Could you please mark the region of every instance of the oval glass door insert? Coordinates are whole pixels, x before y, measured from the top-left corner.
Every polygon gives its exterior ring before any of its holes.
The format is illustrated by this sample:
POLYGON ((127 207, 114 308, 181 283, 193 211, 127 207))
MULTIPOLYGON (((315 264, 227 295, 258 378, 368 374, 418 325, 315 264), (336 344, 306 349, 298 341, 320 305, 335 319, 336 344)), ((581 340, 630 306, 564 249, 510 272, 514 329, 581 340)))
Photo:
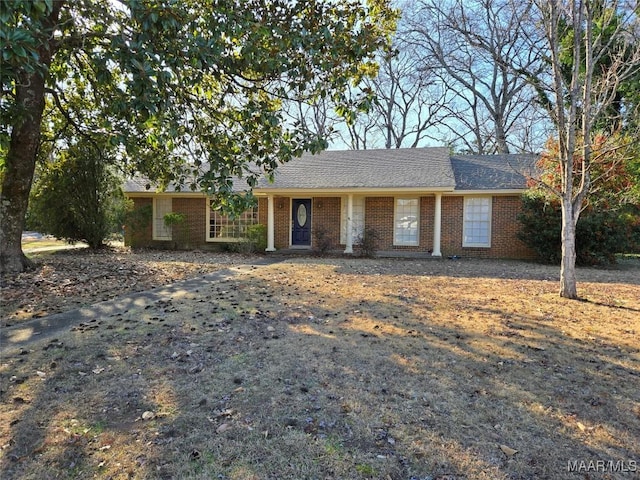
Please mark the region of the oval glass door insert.
POLYGON ((300 227, 304 227, 307 221, 307 212, 305 204, 301 204, 298 206, 297 213, 297 220, 300 227))

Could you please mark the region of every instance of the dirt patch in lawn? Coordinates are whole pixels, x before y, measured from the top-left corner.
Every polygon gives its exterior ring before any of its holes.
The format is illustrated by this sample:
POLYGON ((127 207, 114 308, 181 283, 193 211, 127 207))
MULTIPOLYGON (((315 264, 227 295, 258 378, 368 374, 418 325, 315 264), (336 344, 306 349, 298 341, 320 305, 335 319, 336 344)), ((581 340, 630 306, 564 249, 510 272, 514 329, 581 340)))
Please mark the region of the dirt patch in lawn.
POLYGON ((0 374, 0 478, 16 478, 381 479, 514 479, 637 478, 640 459, 640 267, 632 262, 611 270, 579 270, 579 290, 585 301, 568 301, 558 297, 557 268, 514 262, 428 260, 423 261, 301 258, 241 271, 233 277, 136 309, 111 314, 89 328, 80 328, 2 359, 0 374))

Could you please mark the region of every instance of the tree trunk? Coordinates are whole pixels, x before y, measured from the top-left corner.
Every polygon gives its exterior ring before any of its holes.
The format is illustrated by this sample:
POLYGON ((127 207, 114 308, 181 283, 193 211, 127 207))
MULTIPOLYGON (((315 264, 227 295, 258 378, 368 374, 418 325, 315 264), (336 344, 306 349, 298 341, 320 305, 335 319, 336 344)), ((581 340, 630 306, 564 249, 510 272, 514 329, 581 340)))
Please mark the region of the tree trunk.
POLYGON ((496 145, 496 154, 509 154, 509 147, 507 141, 507 137, 504 126, 504 118, 503 112, 495 113, 494 119, 495 123, 496 145))
POLYGON ((578 298, 575 266, 576 260, 576 250, 575 246, 576 234, 576 221, 571 200, 563 197, 562 199, 562 251, 560 275, 560 296, 565 298, 574 299, 578 298))
POLYGON ((13 126, 10 143, 5 165, 5 174, 2 184, 2 191, 0 195, 0 216, 2 227, 0 231, 0 272, 5 273, 16 273, 33 268, 33 264, 24 256, 21 246, 21 237, 24 226, 39 144, 41 122, 44 105, 44 79, 39 75, 24 75, 16 89, 16 102, 21 112, 22 120, 13 126))
MULTIPOLYGON (((10 143, 5 162, 5 171, 0 194, 0 274, 17 273, 34 268, 34 264, 22 252, 21 241, 40 140, 41 124, 45 103, 45 74, 40 72, 30 73, 21 73, 16 80, 15 103, 17 113, 12 126, 10 143)), ((50 42, 54 41, 52 35, 43 41, 38 51, 42 65, 48 70, 50 66, 53 54, 50 42)), ((57 23, 62 2, 53 2, 53 8, 45 22, 45 31, 52 31, 57 23)))

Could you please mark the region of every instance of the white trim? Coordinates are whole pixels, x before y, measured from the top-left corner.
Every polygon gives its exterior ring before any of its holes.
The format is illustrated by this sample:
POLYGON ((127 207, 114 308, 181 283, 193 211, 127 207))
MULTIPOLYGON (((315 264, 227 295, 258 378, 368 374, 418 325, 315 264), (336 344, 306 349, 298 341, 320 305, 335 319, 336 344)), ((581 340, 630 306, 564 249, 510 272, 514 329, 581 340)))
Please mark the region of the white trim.
POLYGON ((462 246, 466 247, 487 248, 491 248, 492 226, 492 210, 493 196, 482 195, 484 196, 465 196, 463 202, 463 214, 462 237, 462 246), (487 242, 468 242, 466 233, 467 229, 467 221, 471 222, 486 223, 487 225, 487 242), (477 199, 487 200, 487 204, 488 210, 485 212, 480 212, 479 214, 485 213, 488 217, 487 219, 475 220, 467 220, 468 210, 469 206, 468 205, 471 200, 479 200, 477 199))
POLYGON ((434 216, 434 230, 433 247, 432 256, 437 257, 442 257, 441 248, 441 229, 442 207, 442 195, 439 193, 435 195, 434 216))
POLYGON ((394 212, 393 235, 393 246, 418 246, 420 243, 420 203, 421 205, 420 197, 394 197, 394 212), (397 241, 397 234, 396 229, 399 221, 398 204, 398 200, 415 200, 417 209, 415 217, 416 226, 415 227, 416 231, 415 240, 407 241, 397 241))
POLYGON ((364 187, 360 188, 356 187, 342 188, 338 187, 336 188, 320 188, 316 189, 310 188, 304 189, 290 188, 276 189, 254 188, 253 193, 257 196, 277 195, 286 196, 294 196, 298 198, 322 196, 341 196, 351 194, 362 196, 392 196, 396 195, 409 196, 415 195, 422 196, 428 196, 437 192, 448 193, 454 193, 453 188, 449 187, 424 188, 418 187, 382 187, 378 188, 364 187))
POLYGON ((276 250, 274 244, 274 227, 275 223, 274 210, 275 207, 274 202, 274 196, 269 194, 268 198, 267 225, 267 245, 266 252, 272 252, 276 250))
MULTIPOLYGON (((344 196, 340 198, 340 244, 348 245, 347 238, 348 206, 349 196, 352 196, 351 219, 351 246, 359 243, 364 235, 365 223, 365 209, 366 197, 362 196, 350 195, 345 197, 344 196)), ((344 252, 348 254, 353 252, 344 252)))
MULTIPOLYGON (((206 212, 205 239, 206 242, 211 242, 230 243, 242 241, 244 237, 229 236, 221 237, 211 237, 211 224, 212 216, 211 201, 210 197, 205 199, 206 204, 205 208, 206 212)), ((230 226, 235 226, 235 222, 241 220, 239 219, 230 222, 230 226)), ((254 225, 258 223, 258 219, 250 225, 254 225)), ((257 205, 255 208, 258 209, 257 205)), ((257 211, 256 216, 257 218, 257 211)))
MULTIPOLYGON (((353 253, 353 234, 354 198, 352 194, 349 194, 347 198, 347 204, 345 234, 346 236, 344 253, 348 254, 353 253)), ((341 211, 342 214, 342 208, 341 211)), ((341 223, 342 226, 342 220, 341 223)))
POLYGON ((158 192, 154 191, 144 192, 130 192, 124 191, 125 196, 132 198, 147 198, 152 197, 156 198, 161 197, 184 198, 199 198, 206 197, 206 194, 199 192, 158 192))
POLYGON ((446 195, 469 196, 473 195, 478 196, 495 196, 506 195, 510 196, 515 195, 521 195, 528 190, 524 189, 503 189, 501 190, 455 190, 457 191, 447 193, 446 195))
POLYGON ((153 200, 152 229, 152 239, 157 240, 168 241, 172 240, 172 233, 171 228, 167 227, 164 222, 164 216, 172 211, 172 199, 171 195, 166 197, 154 197, 153 200))

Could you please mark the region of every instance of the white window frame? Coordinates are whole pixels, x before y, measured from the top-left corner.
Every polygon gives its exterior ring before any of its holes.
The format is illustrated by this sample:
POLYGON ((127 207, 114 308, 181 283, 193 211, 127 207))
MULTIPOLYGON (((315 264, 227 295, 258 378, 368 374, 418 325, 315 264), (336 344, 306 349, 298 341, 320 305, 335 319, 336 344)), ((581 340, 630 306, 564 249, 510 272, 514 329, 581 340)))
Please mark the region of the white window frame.
POLYGON ((172 212, 172 197, 153 197, 153 215, 152 240, 172 240, 172 235, 171 228, 166 225, 164 221, 165 215, 172 212))
POLYGON ((393 242, 393 246, 418 246, 420 239, 420 197, 396 197, 394 200, 394 219, 393 242), (403 232, 409 229, 401 228, 400 224, 400 220, 407 217, 407 213, 411 214, 415 213, 415 221, 416 225, 411 229, 415 229, 415 238, 406 239, 407 235, 403 232), (415 205, 401 205, 401 203, 409 201, 415 203, 415 205))
POLYGON ((464 198, 463 217, 463 240, 462 247, 474 247, 487 248, 491 247, 492 225, 492 196, 471 196, 464 198), (486 237, 486 241, 479 238, 486 237), (482 231, 482 235, 477 234, 482 231))
MULTIPOLYGON (((361 196, 353 196, 352 239, 353 245, 358 245, 361 243, 364 236, 365 222, 365 197, 361 196)), ((345 197, 341 197, 341 212, 340 235, 340 244, 346 244, 347 220, 347 203, 348 199, 345 197)))
POLYGON ((206 242, 222 242, 226 243, 233 242, 239 242, 246 238, 243 234, 247 226, 259 224, 258 205, 242 213, 240 217, 234 220, 230 220, 226 217, 211 209, 211 200, 206 198, 206 242), (214 225, 213 228, 220 227, 222 232, 223 227, 228 232, 233 232, 235 235, 211 236, 212 230, 212 226, 211 222, 219 219, 222 223, 219 225, 214 225))

